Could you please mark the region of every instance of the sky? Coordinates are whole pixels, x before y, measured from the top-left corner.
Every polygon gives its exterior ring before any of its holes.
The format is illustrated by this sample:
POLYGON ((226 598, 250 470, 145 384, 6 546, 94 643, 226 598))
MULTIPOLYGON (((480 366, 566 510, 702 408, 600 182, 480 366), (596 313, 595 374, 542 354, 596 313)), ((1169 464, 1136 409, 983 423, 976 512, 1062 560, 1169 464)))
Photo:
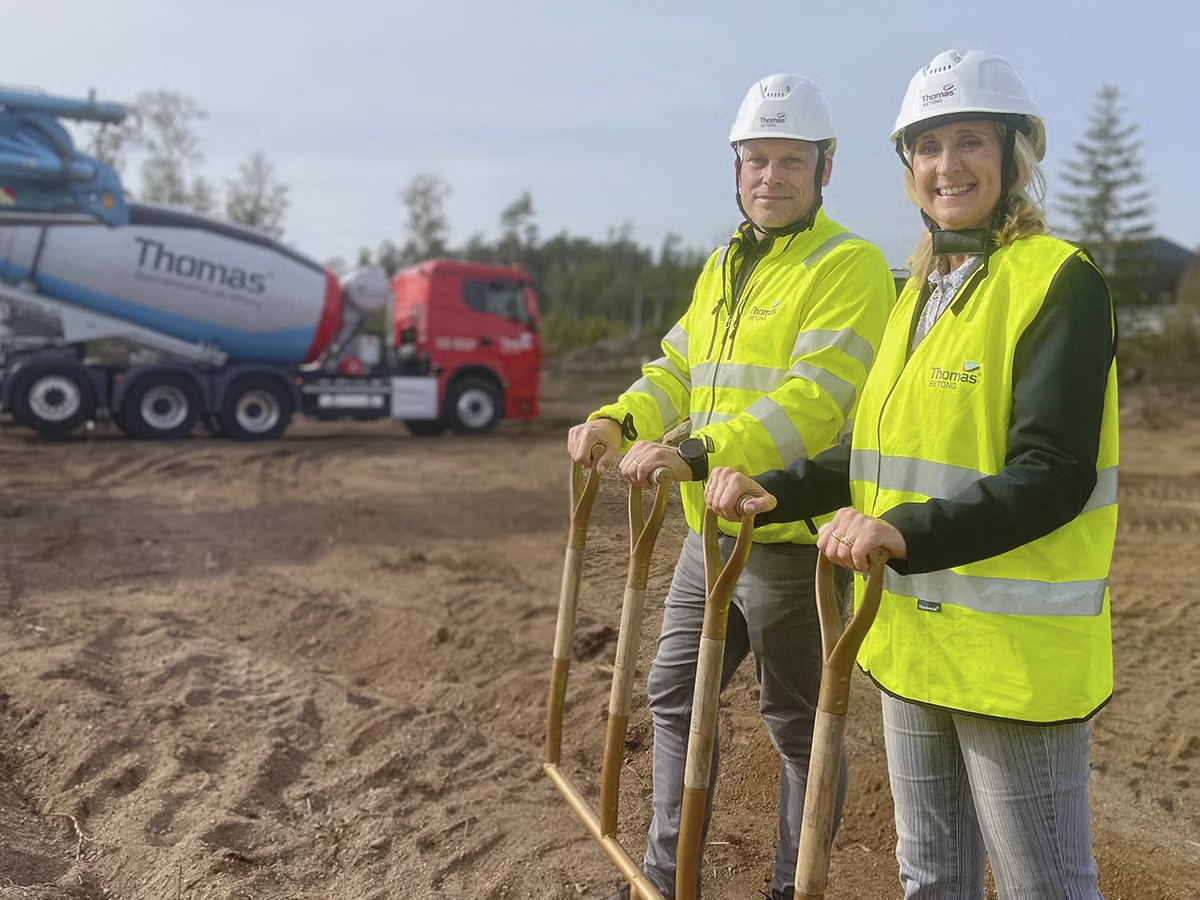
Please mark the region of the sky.
POLYGON ((291 193, 284 240, 310 257, 355 259, 360 247, 404 240, 405 210, 399 196, 418 174, 436 174, 452 189, 444 204, 453 247, 476 235, 498 237, 500 211, 528 189, 542 238, 562 233, 599 240, 628 224, 637 243, 656 249, 670 232, 702 251, 723 243, 738 222, 728 132, 741 99, 757 79, 779 71, 807 75, 823 89, 837 130, 838 148, 825 206, 832 218, 881 247, 892 266, 902 266, 923 225, 903 195, 901 167, 887 140, 911 75, 943 49, 982 49, 1005 56, 1021 74, 1048 127, 1047 175, 1050 225, 1065 226, 1054 200, 1103 84, 1120 89, 1125 121, 1136 124, 1157 234, 1191 249, 1200 248, 1200 114, 1200 5, 1193 0, 1069 3, 1058 0, 1009 0, 1001 4, 847 0, 738 3, 670 0, 584 2, 525 0, 205 0, 0 0, 8 24, 0 81, 62 95, 128 102, 146 90, 170 90, 189 96, 207 115, 196 127, 205 159, 199 173, 222 186, 254 152, 263 152, 291 193))

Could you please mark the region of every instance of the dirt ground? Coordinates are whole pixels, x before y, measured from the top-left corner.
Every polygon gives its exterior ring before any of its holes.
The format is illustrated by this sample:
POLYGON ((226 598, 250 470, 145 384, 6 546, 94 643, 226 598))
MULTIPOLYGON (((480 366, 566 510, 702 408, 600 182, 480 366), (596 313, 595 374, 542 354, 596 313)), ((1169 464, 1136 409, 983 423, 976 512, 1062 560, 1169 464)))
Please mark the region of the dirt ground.
MULTIPOLYGON (((0 433, 0 898, 419 900, 442 897, 596 900, 616 887, 616 871, 542 772, 545 702, 567 528, 566 427, 632 377, 631 366, 581 357, 547 370, 545 416, 535 423, 506 423, 487 438, 416 439, 395 424, 298 425, 280 442, 245 445, 207 438, 139 444, 101 428, 80 440, 52 443, 7 426, 0 433)), ((1116 698, 1095 720, 1091 806, 1102 887, 1108 900, 1200 899, 1200 624, 1200 404, 1194 396, 1124 390, 1120 530, 1113 576, 1116 698)), ((722 701, 723 764, 704 875, 708 900, 754 900, 767 883, 773 852, 777 763, 757 714, 753 677, 746 665, 722 701)), ((614 476, 605 482, 590 528, 568 701, 563 769, 595 800, 628 544, 624 491, 614 476)), ((829 900, 899 897, 877 692, 858 675, 849 723, 850 800, 833 856, 829 900)), ((622 840, 639 859, 649 801, 650 730, 643 689, 663 595, 684 529, 674 500, 654 558, 622 794, 622 840)))

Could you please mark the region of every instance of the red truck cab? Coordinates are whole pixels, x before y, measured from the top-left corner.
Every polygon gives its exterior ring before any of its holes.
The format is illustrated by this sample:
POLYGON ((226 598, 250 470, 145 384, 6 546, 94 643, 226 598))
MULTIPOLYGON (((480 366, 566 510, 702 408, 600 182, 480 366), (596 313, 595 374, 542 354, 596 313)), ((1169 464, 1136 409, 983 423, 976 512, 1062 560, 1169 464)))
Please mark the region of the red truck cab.
POLYGON ((527 418, 539 416, 539 384, 542 353, 538 304, 530 276, 520 269, 488 264, 447 260, 431 260, 396 273, 392 279, 391 341, 438 378, 440 419, 461 432, 488 432, 502 417, 527 418))

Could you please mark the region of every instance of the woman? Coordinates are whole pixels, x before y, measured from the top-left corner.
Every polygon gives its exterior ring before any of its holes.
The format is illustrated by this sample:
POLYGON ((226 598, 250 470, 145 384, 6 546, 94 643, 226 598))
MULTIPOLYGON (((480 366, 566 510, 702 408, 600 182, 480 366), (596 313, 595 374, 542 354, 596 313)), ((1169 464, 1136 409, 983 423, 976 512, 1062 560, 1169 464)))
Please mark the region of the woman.
POLYGON ((817 544, 837 564, 862 573, 876 547, 890 553, 880 613, 859 654, 859 665, 881 688, 901 879, 907 898, 983 898, 986 854, 1002 898, 1098 898, 1087 808, 1089 720, 1113 694, 1108 576, 1116 525, 1117 422, 1114 318, 1106 283, 1084 252, 1045 233, 1038 166, 1045 149, 1045 127, 1021 80, 1007 62, 988 53, 942 53, 912 79, 892 136, 905 167, 906 191, 929 225, 911 260, 913 275, 897 302, 859 404, 851 439, 814 458, 752 479, 726 468, 713 470, 706 501, 721 516, 735 520, 740 499, 760 522, 793 520, 841 507, 817 544))

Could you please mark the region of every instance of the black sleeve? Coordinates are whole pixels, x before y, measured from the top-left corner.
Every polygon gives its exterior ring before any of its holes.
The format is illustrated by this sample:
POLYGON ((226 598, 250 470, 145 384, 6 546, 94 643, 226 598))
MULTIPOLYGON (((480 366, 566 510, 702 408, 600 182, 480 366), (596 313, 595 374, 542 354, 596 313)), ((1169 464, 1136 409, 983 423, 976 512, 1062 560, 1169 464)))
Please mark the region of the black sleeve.
POLYGON ((1018 340, 1013 361, 1013 404, 1005 466, 998 474, 982 478, 953 498, 898 505, 881 516, 903 533, 909 558, 891 565, 904 575, 938 570, 996 556, 1047 534, 1078 516, 1094 489, 1105 393, 1114 350, 1111 302, 1105 280, 1093 266, 1076 255, 1064 263, 1054 278, 1041 311, 1018 340))
POLYGON ((755 516, 755 526, 808 519, 850 505, 849 473, 850 451, 850 438, 848 434, 842 441, 811 459, 799 458, 786 469, 771 471, 754 477, 755 482, 777 498, 777 505, 773 510, 755 516))

